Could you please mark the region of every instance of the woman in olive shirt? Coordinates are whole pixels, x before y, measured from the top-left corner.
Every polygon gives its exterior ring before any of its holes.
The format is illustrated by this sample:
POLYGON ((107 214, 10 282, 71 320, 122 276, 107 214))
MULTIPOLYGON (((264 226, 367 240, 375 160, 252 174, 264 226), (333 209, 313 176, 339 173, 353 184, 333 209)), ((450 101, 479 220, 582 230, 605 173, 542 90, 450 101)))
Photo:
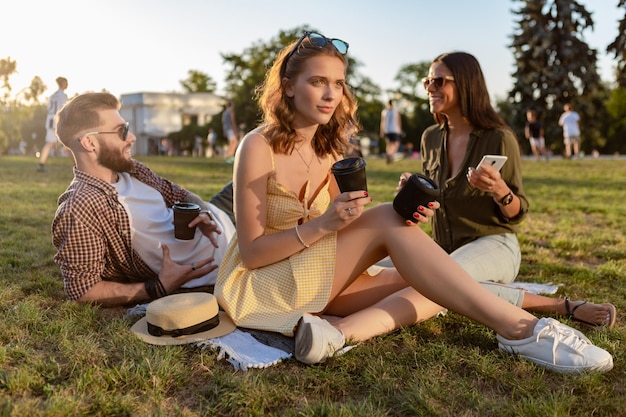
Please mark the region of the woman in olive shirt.
MULTIPOLYGON (((582 323, 593 326, 613 325, 615 321, 615 307, 610 304, 595 304, 530 294, 516 288, 495 283, 511 283, 518 275, 521 259, 521 251, 516 235, 520 223, 530 207, 523 188, 519 149, 515 134, 491 105, 483 74, 478 62, 472 55, 462 52, 440 54, 431 64, 428 76, 422 81, 428 94, 430 109, 437 124, 426 129, 422 136, 421 149, 423 172, 435 181, 440 188, 439 208, 432 219, 433 238, 445 250, 475 279, 503 298, 518 306, 531 311, 562 314, 582 323), (475 169, 483 155, 506 155, 508 159, 500 171, 490 167, 475 169)), ((405 172, 401 178, 401 185, 410 174, 405 172)))

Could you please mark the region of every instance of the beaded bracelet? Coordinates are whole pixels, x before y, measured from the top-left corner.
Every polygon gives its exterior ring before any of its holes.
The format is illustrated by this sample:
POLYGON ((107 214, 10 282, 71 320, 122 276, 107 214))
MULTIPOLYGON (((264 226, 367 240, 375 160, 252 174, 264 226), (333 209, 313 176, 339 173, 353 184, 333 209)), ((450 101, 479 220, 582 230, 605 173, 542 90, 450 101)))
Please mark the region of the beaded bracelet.
POLYGON ((298 225, 295 226, 295 231, 298 239, 302 245, 306 248, 308 248, 311 246, 307 244, 303 241, 303 240, 298 230, 298 225))

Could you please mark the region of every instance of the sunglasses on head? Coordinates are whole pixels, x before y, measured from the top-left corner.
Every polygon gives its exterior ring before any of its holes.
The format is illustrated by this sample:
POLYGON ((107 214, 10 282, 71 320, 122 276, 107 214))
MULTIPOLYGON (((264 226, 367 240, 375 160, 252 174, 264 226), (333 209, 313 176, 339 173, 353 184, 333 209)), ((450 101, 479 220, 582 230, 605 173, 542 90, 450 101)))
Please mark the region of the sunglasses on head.
POLYGON ((304 40, 308 40, 310 44, 321 49, 325 47, 330 42, 339 53, 343 55, 347 53, 349 47, 348 43, 342 40, 334 38, 328 38, 318 33, 306 31, 299 39, 283 61, 283 64, 281 69, 281 73, 284 73, 285 68, 288 61, 297 51, 302 44, 304 40))
POLYGON ((436 89, 439 89, 443 87, 447 81, 454 81, 454 77, 452 76, 443 76, 441 77, 426 77, 422 79, 422 83, 425 89, 429 89, 430 85, 434 85, 436 89))
POLYGON ((126 141, 129 130, 129 122, 127 122, 122 126, 121 126, 115 131, 96 131, 85 133, 80 137, 76 139, 80 142, 82 138, 89 135, 98 134, 117 134, 119 138, 123 141, 126 141))

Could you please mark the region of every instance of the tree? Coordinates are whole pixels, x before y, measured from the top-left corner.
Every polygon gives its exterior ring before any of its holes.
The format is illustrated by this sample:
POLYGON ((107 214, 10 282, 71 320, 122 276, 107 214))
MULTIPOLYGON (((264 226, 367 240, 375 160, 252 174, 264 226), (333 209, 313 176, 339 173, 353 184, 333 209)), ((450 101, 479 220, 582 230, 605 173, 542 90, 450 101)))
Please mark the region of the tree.
POLYGON ((2 95, 2 103, 8 102, 12 88, 11 87, 9 81, 10 76, 14 74, 17 70, 17 65, 16 61, 12 61, 10 57, 5 58, 7 59, 0 59, 0 80, 2 80, 2 89, 5 91, 2 95))
MULTIPOLYGON (((580 4, 574 0, 513 0, 523 3, 519 10, 513 10, 514 14, 519 16, 517 33, 514 34, 512 45, 517 68, 513 75, 516 81, 509 95, 515 107, 515 119, 511 122, 517 130, 524 124, 526 110, 533 107, 547 121, 556 121, 562 111, 563 105, 572 102, 583 120, 582 127, 583 147, 587 149, 596 148, 601 141, 600 127, 606 116, 603 112, 603 101, 606 96, 606 91, 597 72, 597 52, 585 43, 582 36, 584 31, 593 27, 592 15, 580 4)), ((553 140, 562 137, 560 128, 554 123, 544 123, 546 127, 546 138, 551 138, 560 150, 560 141, 553 140)))
MULTIPOLYGON (((616 76, 617 85, 622 88, 626 88, 626 13, 620 21, 619 25, 618 34, 614 41, 607 47, 606 52, 609 53, 613 53, 617 61, 616 76)), ((622 7, 626 9, 626 0, 619 0, 618 7, 622 7)))
POLYGON ((606 151, 612 153, 617 152, 622 153, 626 153, 626 141, 623 140, 626 138, 626 88, 622 87, 618 87, 612 91, 609 100, 607 100, 606 107, 610 117, 608 125, 607 137, 617 139, 611 141, 607 145, 606 151))
POLYGON ((188 70, 188 78, 180 81, 180 83, 184 91, 188 93, 201 93, 199 92, 214 93, 216 90, 216 84, 214 80, 209 75, 199 71, 195 70, 188 70))
POLYGON ((12 97, 12 88, 9 81, 10 77, 17 71, 17 62, 8 57, 0 60, 0 78, 2 82, 0 100, 0 154, 20 148, 20 142, 24 141, 28 148, 36 146, 37 137, 43 138, 45 119, 45 107, 39 103, 39 98, 47 88, 39 76, 35 76, 29 86, 19 91, 12 97))

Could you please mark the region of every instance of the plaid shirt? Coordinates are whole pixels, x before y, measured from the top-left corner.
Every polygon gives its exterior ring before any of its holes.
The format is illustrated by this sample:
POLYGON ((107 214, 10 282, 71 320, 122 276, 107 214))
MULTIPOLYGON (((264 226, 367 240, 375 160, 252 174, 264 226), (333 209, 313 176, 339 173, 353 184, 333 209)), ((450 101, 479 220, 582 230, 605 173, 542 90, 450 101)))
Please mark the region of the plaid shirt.
MULTIPOLYGON (((73 300, 79 299, 93 286, 102 280, 127 283, 134 282, 144 282, 159 275, 150 269, 131 246, 131 233, 130 222, 126 211, 119 201, 116 189, 109 183, 74 168, 74 179, 58 200, 58 208, 52 225, 53 243, 58 250, 53 260, 59 265, 64 281, 64 288, 68 297, 73 300)), ((160 192, 166 205, 170 207, 175 201, 184 201, 187 195, 186 190, 159 176, 139 162, 135 160, 135 169, 129 174, 160 192)))

